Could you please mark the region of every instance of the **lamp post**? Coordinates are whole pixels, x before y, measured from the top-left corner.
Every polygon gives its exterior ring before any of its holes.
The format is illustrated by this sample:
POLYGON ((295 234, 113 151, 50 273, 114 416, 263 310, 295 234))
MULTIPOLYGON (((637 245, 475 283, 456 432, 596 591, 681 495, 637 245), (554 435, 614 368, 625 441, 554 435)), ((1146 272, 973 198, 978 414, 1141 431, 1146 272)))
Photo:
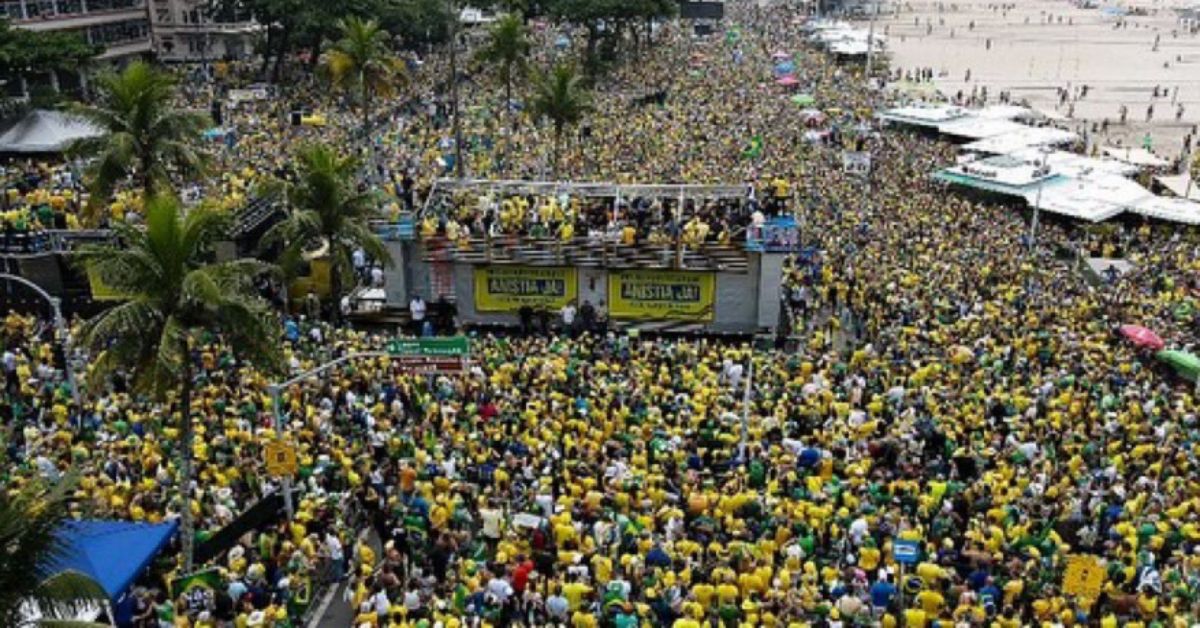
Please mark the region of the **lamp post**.
POLYGON ((42 287, 23 277, 8 273, 0 273, 0 279, 16 282, 29 288, 49 303, 51 307, 56 340, 61 345, 63 352, 63 370, 75 405, 79 407, 79 396, 69 355, 69 337, 64 320, 61 313, 61 299, 51 295, 42 287))
MULTIPOLYGON (((347 362, 363 358, 392 357, 388 353, 375 351, 354 353, 332 360, 314 368, 296 375, 289 379, 268 385, 268 390, 272 398, 273 418, 273 424, 277 438, 282 439, 284 432, 284 416, 281 403, 281 391, 285 388, 308 378, 325 372, 347 362)), ((285 473, 282 478, 282 488, 285 510, 290 521, 294 514, 292 494, 292 478, 285 473)))
POLYGON ((1051 150, 1048 146, 1041 149, 1043 156, 1042 162, 1036 172, 1039 175, 1037 193, 1035 199, 1031 224, 1029 234, 1029 242, 1028 249, 1031 256, 1035 253, 1036 247, 1036 239, 1039 222, 1040 212, 1040 206, 1045 180, 1048 176, 1048 156, 1051 150))
MULTIPOLYGON (((366 358, 402 359, 408 356, 401 349, 389 347, 389 351, 371 351, 351 353, 324 363, 314 368, 296 375, 284 381, 268 384, 268 390, 272 399, 273 423, 277 438, 282 440, 285 426, 281 395, 283 389, 306 379, 323 373, 348 362, 366 358)), ((294 514, 292 490, 292 477, 286 473, 281 476, 285 510, 290 521, 294 514)), ((461 352, 444 353, 439 355, 457 356, 460 360, 460 368, 465 369, 469 355, 465 339, 461 339, 462 347, 461 352)))
POLYGON ((739 459, 742 464, 747 463, 748 425, 750 410, 752 387, 752 382, 754 370, 753 361, 753 353, 751 352, 747 361, 747 374, 745 387, 743 395, 743 403, 739 450, 739 459))
POLYGON ((463 161, 461 121, 461 116, 458 89, 458 76, 457 51, 459 44, 459 30, 461 18, 456 0, 450 0, 448 4, 450 14, 449 53, 451 80, 450 87, 452 104, 453 124, 453 130, 455 138, 455 168, 458 179, 462 180, 465 176, 465 165, 463 161))
POLYGON ((864 81, 867 87, 870 87, 874 48, 874 37, 875 23, 879 8, 878 0, 872 6, 871 16, 869 23, 867 48, 866 65, 864 72, 864 81))

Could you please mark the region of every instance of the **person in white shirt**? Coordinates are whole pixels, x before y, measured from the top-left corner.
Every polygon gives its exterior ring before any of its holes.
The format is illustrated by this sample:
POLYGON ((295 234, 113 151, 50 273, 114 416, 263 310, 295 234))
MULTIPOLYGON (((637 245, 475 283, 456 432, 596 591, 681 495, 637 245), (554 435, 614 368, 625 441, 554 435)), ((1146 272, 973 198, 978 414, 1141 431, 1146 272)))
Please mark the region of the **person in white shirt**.
POLYGON ((325 537, 325 547, 333 567, 331 577, 336 581, 340 581, 344 577, 345 567, 345 557, 343 547, 340 540, 332 531, 328 531, 325 537))
POLYGON ((414 335, 420 335, 421 328, 426 316, 427 306, 425 302, 419 294, 415 294, 409 303, 410 317, 412 322, 414 335))
POLYGON ((563 331, 567 334, 574 336, 575 324, 577 310, 573 301, 563 306, 560 313, 563 331))

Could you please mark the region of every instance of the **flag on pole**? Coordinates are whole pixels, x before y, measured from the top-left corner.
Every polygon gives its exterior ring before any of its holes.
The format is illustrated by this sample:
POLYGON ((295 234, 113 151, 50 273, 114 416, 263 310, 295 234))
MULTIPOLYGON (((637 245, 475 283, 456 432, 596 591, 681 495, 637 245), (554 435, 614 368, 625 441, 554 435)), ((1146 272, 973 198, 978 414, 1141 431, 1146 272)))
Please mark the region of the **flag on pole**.
POLYGON ((751 138, 747 148, 742 152, 742 157, 748 159, 756 159, 760 157, 762 153, 764 143, 762 135, 756 135, 751 138))

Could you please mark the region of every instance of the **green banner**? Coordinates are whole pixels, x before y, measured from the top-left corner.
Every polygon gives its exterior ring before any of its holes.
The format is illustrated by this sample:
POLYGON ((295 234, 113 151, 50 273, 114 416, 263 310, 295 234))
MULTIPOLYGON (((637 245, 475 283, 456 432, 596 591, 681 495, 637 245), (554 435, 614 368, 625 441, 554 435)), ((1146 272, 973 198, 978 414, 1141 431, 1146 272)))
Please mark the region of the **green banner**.
POLYGON ((392 355, 435 356, 450 356, 457 357, 469 355, 470 351, 469 339, 465 335, 445 338, 400 339, 389 342, 387 348, 388 353, 392 355))

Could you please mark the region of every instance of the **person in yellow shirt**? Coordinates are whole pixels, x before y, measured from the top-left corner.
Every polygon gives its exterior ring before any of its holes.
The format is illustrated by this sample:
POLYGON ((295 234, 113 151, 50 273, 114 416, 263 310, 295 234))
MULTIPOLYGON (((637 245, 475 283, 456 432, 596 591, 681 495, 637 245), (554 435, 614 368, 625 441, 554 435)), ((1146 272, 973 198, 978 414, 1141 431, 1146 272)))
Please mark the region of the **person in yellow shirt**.
POLYGON ((593 592, 593 588, 585 583, 577 581, 573 581, 567 583, 562 586, 562 595, 568 600, 569 608, 572 612, 579 610, 583 605, 585 599, 588 599, 593 592))
POLYGON ((918 593, 915 600, 918 605, 930 616, 937 616, 942 610, 945 605, 945 599, 943 595, 935 590, 931 589, 926 589, 918 593))

